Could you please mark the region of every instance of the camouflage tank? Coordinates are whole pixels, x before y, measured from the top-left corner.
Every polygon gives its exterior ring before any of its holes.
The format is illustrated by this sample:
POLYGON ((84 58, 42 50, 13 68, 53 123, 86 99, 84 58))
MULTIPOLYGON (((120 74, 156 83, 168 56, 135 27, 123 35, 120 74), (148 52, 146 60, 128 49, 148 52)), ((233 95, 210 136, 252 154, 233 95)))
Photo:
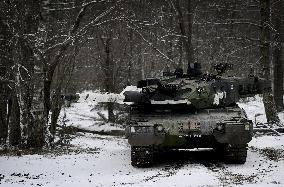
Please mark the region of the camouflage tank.
POLYGON ((255 76, 248 76, 247 78, 229 77, 223 77, 222 75, 230 66, 227 64, 219 64, 214 67, 218 73, 214 75, 204 74, 201 73, 201 68, 199 64, 192 64, 187 73, 184 75, 181 69, 177 69, 174 73, 164 72, 165 76, 161 79, 149 79, 138 81, 137 87, 141 90, 137 91, 128 91, 124 93, 125 97, 125 102, 130 102, 130 108, 129 123, 126 129, 126 135, 131 146, 131 165, 139 167, 144 167, 153 165, 155 153, 167 150, 174 149, 212 148, 219 152, 227 163, 237 163, 242 164, 246 162, 247 152, 247 143, 251 141, 253 133, 253 128, 252 121, 248 120, 244 110, 238 107, 236 103, 241 97, 252 96, 256 94, 261 94, 263 90, 270 87, 270 83, 255 76))

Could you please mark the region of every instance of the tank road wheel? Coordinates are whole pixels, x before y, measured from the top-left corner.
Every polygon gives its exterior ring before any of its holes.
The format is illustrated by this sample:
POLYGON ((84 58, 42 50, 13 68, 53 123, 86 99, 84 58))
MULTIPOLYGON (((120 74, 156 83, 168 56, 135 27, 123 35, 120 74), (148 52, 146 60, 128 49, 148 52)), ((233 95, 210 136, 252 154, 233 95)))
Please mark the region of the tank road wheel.
POLYGON ((153 147, 151 146, 144 146, 146 147, 138 146, 132 146, 131 149, 131 164, 132 166, 141 167, 148 167, 153 165, 153 160, 154 154, 153 147))
POLYGON ((237 145, 232 145, 230 144, 226 146, 224 152, 224 158, 226 163, 235 164, 244 164, 246 162, 247 154, 247 144, 237 145))

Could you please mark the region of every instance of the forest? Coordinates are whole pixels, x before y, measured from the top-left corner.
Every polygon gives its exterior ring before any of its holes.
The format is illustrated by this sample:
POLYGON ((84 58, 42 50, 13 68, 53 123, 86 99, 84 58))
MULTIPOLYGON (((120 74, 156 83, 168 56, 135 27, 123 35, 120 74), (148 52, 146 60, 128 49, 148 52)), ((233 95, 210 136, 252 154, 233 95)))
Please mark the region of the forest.
MULTIPOLYGON (((149 78, 157 78, 161 77, 165 68, 172 70, 179 68, 186 72, 191 63, 200 63, 204 72, 212 72, 212 66, 222 63, 232 64, 231 76, 246 77, 251 74, 271 82, 271 89, 266 89, 262 95, 267 121, 272 127, 284 127, 278 114, 284 110, 283 100, 284 84, 283 80, 284 48, 284 0, 278 0, 128 0, 1 0, 0 5, 0 145, 10 149, 54 148, 60 127, 62 123, 60 117, 65 108, 62 96, 79 94, 86 90, 98 90, 102 93, 120 93, 126 86, 135 85, 138 80, 149 78)), ((114 103, 108 103, 106 107, 108 112, 106 123, 116 123, 114 103)))
POLYGON ((181 67, 186 71, 189 62, 197 62, 202 64, 203 69, 210 71, 211 64, 224 63, 234 64, 234 75, 246 76, 251 68, 259 76, 272 81, 273 90, 268 90, 265 103, 271 107, 266 107, 269 121, 278 122, 275 112, 283 109, 283 17, 283 1, 279 0, 240 1, 236 0, 222 1, 194 1, 168 0, 162 1, 134 0, 106 1, 102 0, 88 1, 77 0, 73 1, 34 0, 22 1, 5 0, 0 3, 0 34, 1 49, 0 54, 1 108, 0 138, 2 143, 6 143, 9 135, 9 144, 31 147, 40 147, 46 144, 52 144, 59 114, 62 107, 60 100, 62 94, 74 93, 85 89, 98 89, 108 92, 119 92, 127 85, 135 84, 140 79, 160 76, 162 70, 166 67, 174 68, 181 67))

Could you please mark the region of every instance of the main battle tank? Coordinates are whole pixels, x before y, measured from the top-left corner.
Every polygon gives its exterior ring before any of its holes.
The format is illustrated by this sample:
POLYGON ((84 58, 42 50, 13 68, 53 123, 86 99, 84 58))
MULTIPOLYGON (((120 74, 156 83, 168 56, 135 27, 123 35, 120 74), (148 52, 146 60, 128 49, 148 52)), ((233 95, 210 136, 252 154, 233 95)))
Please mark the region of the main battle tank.
POLYGON ((215 65, 216 74, 202 74, 200 64, 192 64, 185 75, 181 69, 176 69, 175 73, 164 72, 164 77, 160 79, 153 79, 139 80, 137 86, 140 91, 128 91, 124 93, 125 97, 124 101, 130 103, 130 114, 128 125, 126 129, 126 135, 131 146, 131 165, 141 167, 151 166, 154 161, 155 153, 172 149, 212 148, 220 154, 226 163, 237 163, 241 164, 245 163, 247 155, 247 143, 251 141, 253 133, 253 126, 252 121, 248 120, 244 110, 238 107, 237 103, 241 97, 245 97, 263 93, 263 89, 269 89, 271 83, 252 75, 245 78, 223 76, 224 72, 232 66, 225 64, 221 64, 215 65))

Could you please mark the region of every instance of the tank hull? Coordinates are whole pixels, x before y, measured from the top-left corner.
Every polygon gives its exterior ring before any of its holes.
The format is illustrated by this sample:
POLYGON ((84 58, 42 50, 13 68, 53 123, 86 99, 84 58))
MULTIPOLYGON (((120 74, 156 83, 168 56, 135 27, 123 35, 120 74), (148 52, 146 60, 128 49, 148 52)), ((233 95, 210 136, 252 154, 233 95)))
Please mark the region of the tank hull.
MULTIPOLYGON (((248 143, 252 138, 253 129, 251 121, 247 120, 243 111, 237 107, 228 107, 225 109, 207 109, 191 114, 171 114, 167 113, 159 114, 134 114, 131 116, 130 125, 126 131, 129 143, 132 146, 146 146, 150 145, 161 146, 184 147, 187 146, 191 147, 201 145, 205 142, 212 142, 212 139, 218 143, 239 144, 248 143)), ((204 143, 205 147, 210 144, 204 143)))
MULTIPOLYGON (((130 145, 137 153, 141 147, 145 150, 150 147, 151 151, 159 152, 164 150, 177 149, 210 148, 218 150, 221 146, 223 150, 223 155, 225 154, 224 149, 228 151, 228 147, 242 147, 241 151, 245 156, 245 157, 241 157, 241 163, 245 162, 246 152, 246 144, 251 141, 253 134, 253 129, 252 122, 247 119, 244 111, 237 106, 220 109, 208 109, 197 111, 193 113, 183 113, 181 114, 164 112, 147 114, 138 113, 131 114, 129 127, 126 130, 126 134, 130 145)), ((134 159, 132 162, 134 166, 139 166, 134 159)), ((239 157, 232 157, 237 158, 236 163, 240 162, 239 157)), ((148 164, 152 162, 147 161, 148 164)), ((141 160, 139 163, 143 163, 141 160)))

